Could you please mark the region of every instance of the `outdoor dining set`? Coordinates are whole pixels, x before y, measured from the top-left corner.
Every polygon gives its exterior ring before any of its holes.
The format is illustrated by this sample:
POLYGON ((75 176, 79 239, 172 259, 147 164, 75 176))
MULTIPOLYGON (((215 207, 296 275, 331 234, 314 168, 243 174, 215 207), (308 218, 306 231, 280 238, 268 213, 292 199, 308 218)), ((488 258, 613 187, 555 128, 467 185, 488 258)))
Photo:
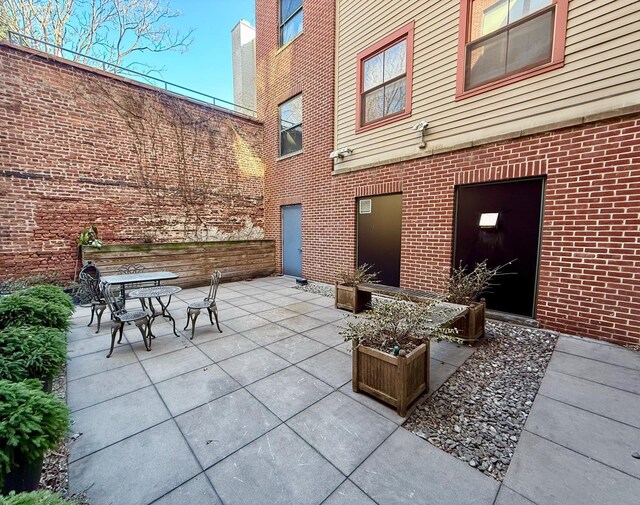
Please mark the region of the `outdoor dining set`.
MULTIPOLYGON (((97 320, 97 334, 100 330, 101 320, 104 312, 108 308, 110 312, 111 343, 108 358, 112 355, 117 335, 119 344, 121 342, 125 324, 135 324, 142 336, 146 350, 151 352, 151 339, 155 338, 151 328, 157 317, 165 318, 172 323, 174 335, 179 336, 176 330, 176 322, 169 310, 172 296, 180 292, 182 288, 175 285, 161 285, 162 281, 177 280, 178 275, 169 271, 146 272, 141 264, 127 264, 120 267, 117 274, 102 276, 98 267, 93 263, 88 263, 80 270, 79 279, 84 291, 90 297, 91 316, 88 326, 92 324, 95 316, 97 320), (127 301, 140 300, 140 308, 127 308, 127 301)), ((190 302, 187 308, 187 323, 183 330, 187 330, 191 323, 191 339, 194 338, 196 320, 202 310, 207 310, 211 324, 216 324, 218 331, 222 332, 219 325, 217 308, 215 298, 221 278, 221 271, 213 271, 208 293, 204 299, 190 302)))

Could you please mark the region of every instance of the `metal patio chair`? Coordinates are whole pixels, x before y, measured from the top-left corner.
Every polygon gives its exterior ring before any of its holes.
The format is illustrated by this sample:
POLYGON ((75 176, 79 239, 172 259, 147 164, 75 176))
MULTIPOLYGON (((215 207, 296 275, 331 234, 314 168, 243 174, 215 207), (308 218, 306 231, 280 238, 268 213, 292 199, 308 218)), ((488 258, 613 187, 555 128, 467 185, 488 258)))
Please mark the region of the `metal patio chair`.
POLYGON ((92 324, 95 316, 97 315, 97 329, 95 333, 100 331, 101 318, 107 306, 106 302, 102 296, 100 289, 100 272, 97 266, 90 262, 83 266, 79 274, 79 278, 82 290, 90 300, 91 308, 91 317, 88 326, 92 324))
POLYGON ((217 291, 221 278, 221 271, 215 271, 211 276, 211 282, 208 295, 204 300, 190 303, 187 309, 187 323, 184 329, 186 331, 191 321, 192 327, 192 332, 191 339, 194 339, 195 327, 195 323, 202 309, 207 309, 211 324, 214 325, 212 314, 215 318, 215 323, 219 332, 222 332, 219 325, 217 308, 215 299, 217 291))
POLYGON ((119 298, 114 295, 111 285, 105 282, 101 282, 101 293, 107 304, 111 312, 111 344, 109 353, 107 359, 112 355, 114 348, 116 334, 119 332, 118 345, 122 340, 124 324, 133 322, 139 330, 142 336, 145 347, 147 351, 151 351, 150 340, 150 319, 151 313, 147 310, 137 310, 129 311, 118 303, 119 298))

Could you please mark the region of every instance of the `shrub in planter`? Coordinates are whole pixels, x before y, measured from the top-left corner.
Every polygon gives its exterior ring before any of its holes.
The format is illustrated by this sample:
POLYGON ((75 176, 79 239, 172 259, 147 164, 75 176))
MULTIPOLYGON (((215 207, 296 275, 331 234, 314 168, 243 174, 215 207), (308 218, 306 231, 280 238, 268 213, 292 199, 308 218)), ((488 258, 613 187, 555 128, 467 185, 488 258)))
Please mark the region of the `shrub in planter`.
POLYGON ((0 497, 0 505, 76 505, 75 502, 70 501, 63 498, 59 495, 48 491, 36 491, 32 492, 15 494, 13 491, 8 496, 0 497))
POLYGON ((50 390, 51 381, 59 372, 65 364, 66 356, 66 336, 64 332, 53 328, 26 326, 20 327, 9 327, 0 331, 0 379, 19 381, 30 378, 39 379, 47 385, 46 389, 50 390))
POLYGON ((43 392, 39 382, 34 380, 15 382, 0 380, 0 454, 0 483, 3 495, 13 491, 31 491, 37 488, 44 455, 48 450, 56 448, 69 427, 69 413, 65 404, 53 395, 43 392))
POLYGON ((443 327, 436 322, 447 320, 448 308, 439 306, 437 301, 426 303, 415 303, 399 298, 395 298, 390 301, 374 301, 373 308, 366 316, 354 323, 350 323, 340 332, 345 341, 352 341, 352 350, 353 388, 355 392, 364 391, 395 407, 399 415, 404 416, 410 403, 429 388, 429 339, 459 341, 455 330, 443 327))
POLYGON ((357 285, 367 283, 374 283, 378 282, 376 272, 371 272, 372 266, 365 263, 352 270, 339 273, 339 279, 336 283, 335 288, 335 307, 352 311, 354 313, 360 312, 370 304, 371 300, 371 293, 357 290, 357 285))
POLYGON ((35 297, 48 302, 53 302, 67 308, 70 315, 74 309, 74 305, 70 296, 60 287, 50 284, 42 284, 40 285, 30 287, 19 292, 21 294, 35 297))
POLYGON ((0 329, 12 326, 20 326, 27 325, 51 327, 66 331, 69 326, 69 321, 70 313, 69 309, 54 302, 46 301, 36 297, 19 293, 15 293, 0 299, 0 329))

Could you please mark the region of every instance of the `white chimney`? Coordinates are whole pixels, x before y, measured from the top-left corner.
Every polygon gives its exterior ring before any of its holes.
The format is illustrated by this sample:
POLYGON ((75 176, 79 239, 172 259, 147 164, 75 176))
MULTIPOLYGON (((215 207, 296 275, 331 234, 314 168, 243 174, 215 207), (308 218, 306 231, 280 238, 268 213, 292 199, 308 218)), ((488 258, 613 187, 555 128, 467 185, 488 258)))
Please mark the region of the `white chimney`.
POLYGON ((232 39, 232 55, 233 77, 234 99, 235 104, 243 107, 236 107, 236 111, 241 113, 250 114, 256 110, 256 94, 255 69, 256 65, 255 52, 255 29, 250 23, 245 20, 240 20, 231 31, 232 39))

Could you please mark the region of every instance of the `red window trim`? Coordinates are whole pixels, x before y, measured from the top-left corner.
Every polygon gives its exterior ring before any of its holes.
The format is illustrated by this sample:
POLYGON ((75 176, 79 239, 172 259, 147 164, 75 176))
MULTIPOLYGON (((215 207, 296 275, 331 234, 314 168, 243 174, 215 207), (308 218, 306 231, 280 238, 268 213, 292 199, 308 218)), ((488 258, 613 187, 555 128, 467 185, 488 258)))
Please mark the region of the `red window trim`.
POLYGON ((391 33, 376 43, 357 54, 356 79, 356 133, 364 132, 402 119, 411 116, 412 92, 413 58, 414 30, 415 22, 412 21, 391 33), (382 52, 391 46, 399 42, 404 39, 407 39, 406 66, 406 93, 405 108, 404 112, 384 117, 377 121, 362 125, 362 116, 363 74, 363 64, 365 60, 382 52))
POLYGON ((467 98, 516 82, 562 67, 564 63, 569 0, 554 0, 556 15, 555 13, 553 43, 551 61, 546 63, 523 71, 493 82, 482 85, 467 91, 464 90, 465 76, 465 70, 466 46, 468 42, 471 21, 470 17, 472 0, 460 0, 460 13, 459 20, 457 66, 456 91, 456 100, 467 98))

